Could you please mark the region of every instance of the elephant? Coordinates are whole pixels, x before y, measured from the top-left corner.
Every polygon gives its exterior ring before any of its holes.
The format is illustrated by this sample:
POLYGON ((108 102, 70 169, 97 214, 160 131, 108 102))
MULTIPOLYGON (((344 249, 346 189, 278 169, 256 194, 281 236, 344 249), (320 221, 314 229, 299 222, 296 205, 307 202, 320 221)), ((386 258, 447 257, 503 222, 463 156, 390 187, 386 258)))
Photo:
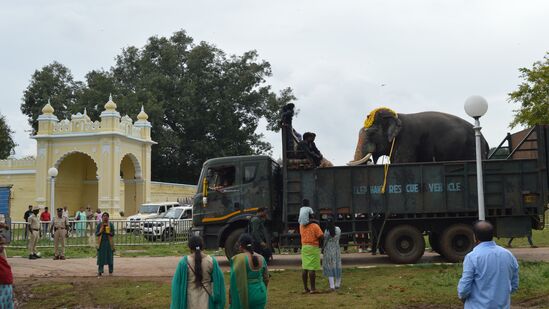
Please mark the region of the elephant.
MULTIPOLYGON (((376 163, 380 156, 390 156, 391 163, 474 160, 476 155, 475 134, 472 124, 463 119, 453 115, 433 111, 408 114, 398 114, 388 108, 377 108, 368 115, 363 128, 360 131, 354 158, 348 165, 357 165, 367 163, 371 156, 376 163)), ((481 136, 481 152, 482 158, 486 159, 489 149, 488 144, 485 139, 481 136)))

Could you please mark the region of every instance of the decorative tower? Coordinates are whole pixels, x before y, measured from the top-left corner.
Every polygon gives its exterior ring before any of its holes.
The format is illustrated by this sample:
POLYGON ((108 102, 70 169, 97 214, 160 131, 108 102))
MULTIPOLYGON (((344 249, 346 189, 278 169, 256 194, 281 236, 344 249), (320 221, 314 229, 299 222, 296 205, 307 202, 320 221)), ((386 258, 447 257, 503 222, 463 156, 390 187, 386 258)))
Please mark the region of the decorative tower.
POLYGON ((143 105, 142 105, 140 113, 137 115, 137 119, 138 119, 134 124, 135 127, 141 128, 141 138, 146 140, 150 140, 151 138, 151 129, 152 125, 151 124, 148 120, 148 115, 145 113, 143 105))
POLYGON ((154 143, 151 139, 151 124, 148 120, 148 116, 144 110, 144 106, 142 105, 140 113, 136 116, 138 120, 134 123, 134 127, 139 128, 140 130, 140 138, 148 143, 142 148, 142 156, 144 159, 142 162, 142 174, 143 172, 142 181, 142 185, 136 189, 136 200, 138 199, 144 202, 150 202, 151 190, 151 185, 150 181, 151 173, 151 147, 154 143))
POLYGON ((58 118, 53 114, 54 110, 50 103, 50 101, 48 98, 48 103, 44 106, 42 110, 42 114, 37 119, 39 123, 38 127, 38 131, 37 134, 40 135, 47 135, 53 133, 54 124, 58 122, 58 118))
POLYGON ((109 95, 109 100, 104 106, 105 110, 100 114, 101 122, 101 131, 117 131, 119 127, 120 119, 121 118, 120 113, 116 110, 117 106, 113 100, 111 95, 109 95))

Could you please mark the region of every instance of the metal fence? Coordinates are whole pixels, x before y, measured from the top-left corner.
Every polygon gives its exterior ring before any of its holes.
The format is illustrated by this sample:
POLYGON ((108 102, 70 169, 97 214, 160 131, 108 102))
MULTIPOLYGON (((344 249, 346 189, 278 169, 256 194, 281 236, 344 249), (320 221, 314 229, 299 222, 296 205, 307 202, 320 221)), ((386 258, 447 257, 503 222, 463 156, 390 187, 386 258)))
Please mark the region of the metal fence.
MULTIPOLYGON (((192 226, 192 219, 157 219, 151 220, 147 219, 141 221, 135 220, 109 220, 114 225, 115 235, 114 239, 115 245, 126 245, 130 246, 141 245, 161 245, 186 242, 189 236, 190 230, 192 226)), ((66 246, 78 247, 95 246, 97 240, 96 231, 98 223, 95 221, 69 221, 70 227, 67 231, 66 246)), ((8 247, 17 248, 26 248, 28 243, 28 223, 22 222, 11 222, 10 227, 10 242, 8 247)), ((53 235, 50 234, 51 223, 47 222, 41 222, 40 237, 37 247, 53 247, 53 235)))

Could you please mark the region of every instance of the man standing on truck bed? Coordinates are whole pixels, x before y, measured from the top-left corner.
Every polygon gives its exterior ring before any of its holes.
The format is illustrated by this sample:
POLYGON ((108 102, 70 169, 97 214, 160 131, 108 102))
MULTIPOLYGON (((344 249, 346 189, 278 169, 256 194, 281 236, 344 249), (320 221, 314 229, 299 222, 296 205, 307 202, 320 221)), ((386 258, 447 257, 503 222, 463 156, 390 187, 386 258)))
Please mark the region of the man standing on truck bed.
POLYGON ((516 259, 511 252, 495 244, 493 240, 494 230, 492 225, 487 221, 479 221, 474 226, 474 234, 478 245, 469 253, 465 257, 463 265, 463 273, 458 285, 458 296, 464 303, 464 308, 510 308, 510 294, 516 291, 519 285, 518 264, 516 259))
POLYGON ((267 208, 259 208, 256 215, 251 218, 250 223, 250 233, 253 239, 254 251, 258 253, 263 256, 268 264, 272 258, 272 252, 268 244, 268 237, 266 228, 264 223, 266 219, 267 215, 267 208))

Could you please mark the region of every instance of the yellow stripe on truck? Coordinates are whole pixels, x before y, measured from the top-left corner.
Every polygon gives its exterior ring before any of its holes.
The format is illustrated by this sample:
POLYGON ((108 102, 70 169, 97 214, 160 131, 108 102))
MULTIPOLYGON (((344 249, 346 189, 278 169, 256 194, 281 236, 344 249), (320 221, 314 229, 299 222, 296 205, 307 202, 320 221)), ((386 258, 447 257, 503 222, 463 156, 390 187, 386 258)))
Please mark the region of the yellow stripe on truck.
POLYGON ((203 218, 202 221, 204 223, 212 222, 221 221, 236 215, 243 212, 251 212, 256 211, 259 209, 257 208, 249 208, 242 211, 236 211, 221 217, 213 217, 203 218))

